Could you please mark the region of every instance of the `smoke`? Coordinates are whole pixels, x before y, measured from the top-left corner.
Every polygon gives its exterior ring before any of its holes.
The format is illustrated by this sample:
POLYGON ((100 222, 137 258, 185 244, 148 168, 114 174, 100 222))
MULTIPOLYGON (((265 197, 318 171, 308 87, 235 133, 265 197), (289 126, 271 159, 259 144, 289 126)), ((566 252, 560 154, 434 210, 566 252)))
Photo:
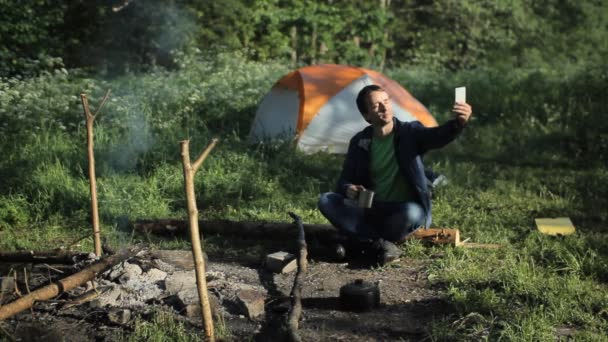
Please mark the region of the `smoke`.
POLYGON ((150 127, 142 111, 140 110, 134 110, 126 118, 124 125, 126 129, 121 141, 114 145, 110 154, 108 162, 115 171, 132 171, 138 166, 138 162, 143 161, 141 157, 153 147, 154 143, 154 138, 151 132, 150 127))
MULTIPOLYGON (((108 28, 117 39, 113 49, 106 51, 106 58, 114 65, 138 61, 145 64, 173 66, 173 52, 181 49, 190 41, 197 26, 192 15, 178 4, 161 0, 148 0, 144 1, 124 0, 113 10, 114 20, 110 21, 113 25, 108 28), (143 52, 144 56, 124 56, 132 50, 143 52), (129 45, 132 49, 124 48, 129 45)), ((141 74, 133 73, 127 77, 136 79, 114 93, 119 96, 120 104, 111 120, 125 130, 121 140, 114 145, 105 161, 114 171, 132 171, 145 161, 145 155, 155 144, 152 128, 148 121, 153 113, 148 112, 150 107, 156 107, 151 103, 159 101, 162 96, 172 96, 172 94, 164 94, 166 90, 161 86, 150 81, 149 74, 141 74), (141 88, 133 88, 133 84, 139 84, 141 88), (153 86, 154 90, 146 87, 153 86)), ((100 70, 100 77, 108 76, 107 70, 100 70)))
POLYGON ((138 72, 147 70, 150 65, 157 65, 167 67, 174 67, 173 52, 182 50, 191 43, 198 28, 195 17, 188 9, 173 1, 158 0, 132 1, 124 0, 118 2, 107 11, 98 11, 91 5, 80 5, 69 14, 72 22, 78 23, 88 21, 82 12, 84 11, 91 17, 87 29, 94 43, 87 45, 74 46, 71 52, 77 64, 92 65, 103 75, 113 76, 123 74, 130 71, 138 72))
POLYGON ((164 6, 162 13, 162 28, 157 36, 153 40, 159 50, 168 53, 173 52, 174 50, 183 48, 192 38, 197 26, 193 18, 183 9, 174 5, 164 6))

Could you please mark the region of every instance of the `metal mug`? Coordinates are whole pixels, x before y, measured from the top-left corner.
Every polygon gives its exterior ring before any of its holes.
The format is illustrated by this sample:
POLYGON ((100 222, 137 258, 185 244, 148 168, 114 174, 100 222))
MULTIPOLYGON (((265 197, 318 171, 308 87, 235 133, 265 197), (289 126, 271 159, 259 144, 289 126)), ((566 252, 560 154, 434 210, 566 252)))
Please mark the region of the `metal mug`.
POLYGON ((371 208, 373 203, 374 191, 366 189, 363 189, 359 191, 358 198, 358 206, 361 208, 371 208))

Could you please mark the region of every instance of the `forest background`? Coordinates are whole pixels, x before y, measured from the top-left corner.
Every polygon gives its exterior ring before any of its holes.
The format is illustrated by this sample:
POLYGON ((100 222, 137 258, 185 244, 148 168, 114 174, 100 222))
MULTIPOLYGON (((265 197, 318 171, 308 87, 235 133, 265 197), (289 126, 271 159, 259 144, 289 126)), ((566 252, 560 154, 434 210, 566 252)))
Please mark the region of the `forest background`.
POLYGON ((175 66, 173 56, 177 51, 242 50, 249 59, 258 61, 281 60, 297 65, 321 63, 340 63, 371 66, 378 68, 420 65, 426 68, 457 70, 486 66, 499 67, 531 67, 562 68, 566 65, 602 62, 608 48, 606 38, 606 3, 598 0, 578 1, 550 0, 546 1, 524 0, 495 1, 473 0, 352 0, 247 0, 205 1, 169 0, 132 1, 126 0, 60 1, 19 1, 1 0, 0 16, 3 24, 0 30, 2 76, 36 71, 36 62, 59 57, 67 67, 104 67, 112 71, 139 68, 151 65, 175 66))
MULTIPOLYGON (((0 239, 0 250, 45 249, 67 246, 90 232, 85 128, 79 94, 86 92, 95 108, 109 87, 113 93, 96 121, 95 138, 100 213, 104 235, 118 246, 142 240, 163 248, 188 248, 188 240, 159 240, 133 234, 127 223, 138 218, 186 218, 178 141, 191 137, 192 154, 202 150, 213 136, 221 140, 199 174, 196 187, 202 217, 212 219, 288 221, 286 211, 295 211, 308 223, 327 223, 315 208, 318 194, 334 188, 343 157, 321 153, 310 156, 294 151, 290 142, 249 146, 246 138, 258 104, 277 79, 296 67, 318 63, 341 63, 380 70, 403 85, 442 122, 449 118, 454 87, 466 85, 475 116, 469 128, 450 147, 424 157, 427 164, 447 176, 450 183, 435 193, 434 223, 439 226, 458 228, 473 241, 504 244, 500 251, 425 248, 412 242, 402 250, 408 257, 432 259, 427 279, 445 290, 445 299, 454 309, 454 315, 434 323, 429 335, 434 339, 462 339, 555 340, 556 331, 568 331, 582 340, 605 340, 608 335, 608 235, 606 231, 608 199, 608 121, 605 114, 608 107, 608 1, 533 0, 350 0, 226 0, 222 1, 142 0, 101 1, 0 0, 0 239), (570 216, 579 231, 575 236, 556 240, 536 232, 534 217, 570 216)), ((228 239, 209 237, 205 242, 208 253, 262 253, 262 246, 247 244, 235 248, 228 239)), ((91 237, 81 242, 81 249, 91 250, 91 237)))

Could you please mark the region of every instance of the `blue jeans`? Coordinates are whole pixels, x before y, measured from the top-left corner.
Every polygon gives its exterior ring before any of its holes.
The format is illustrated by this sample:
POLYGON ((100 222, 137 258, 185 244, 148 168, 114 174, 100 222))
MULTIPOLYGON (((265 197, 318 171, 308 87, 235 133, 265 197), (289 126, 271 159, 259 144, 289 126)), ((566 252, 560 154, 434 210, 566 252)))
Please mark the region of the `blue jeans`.
POLYGON ((382 238, 389 241, 396 241, 400 240, 420 227, 424 225, 425 219, 424 211, 418 203, 414 202, 390 202, 374 201, 371 208, 366 209, 348 205, 345 202, 345 196, 338 193, 329 192, 321 194, 318 204, 318 207, 322 214, 343 234, 361 239, 373 239, 382 238))

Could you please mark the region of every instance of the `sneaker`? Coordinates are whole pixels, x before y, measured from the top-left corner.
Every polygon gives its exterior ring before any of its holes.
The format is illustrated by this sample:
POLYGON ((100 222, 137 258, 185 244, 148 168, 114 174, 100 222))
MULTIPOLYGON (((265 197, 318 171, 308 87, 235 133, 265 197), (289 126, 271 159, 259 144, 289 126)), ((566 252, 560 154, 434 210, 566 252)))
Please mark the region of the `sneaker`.
POLYGON ((378 239, 373 243, 373 247, 377 253, 377 260, 380 265, 384 265, 394 261, 398 260, 401 254, 401 250, 393 243, 389 241, 382 239, 378 239))

